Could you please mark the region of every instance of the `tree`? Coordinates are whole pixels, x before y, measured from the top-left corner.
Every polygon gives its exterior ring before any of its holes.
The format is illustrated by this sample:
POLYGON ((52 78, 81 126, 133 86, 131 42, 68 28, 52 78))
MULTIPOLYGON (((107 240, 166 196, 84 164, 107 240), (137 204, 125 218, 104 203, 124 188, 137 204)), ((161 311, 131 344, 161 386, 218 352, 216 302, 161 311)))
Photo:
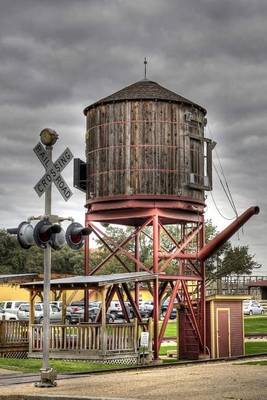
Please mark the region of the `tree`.
POLYGON ((249 254, 249 250, 248 246, 238 246, 234 247, 230 246, 223 254, 223 258, 218 269, 216 273, 217 278, 221 278, 221 277, 233 274, 239 275, 242 274, 251 274, 253 271, 253 269, 257 269, 261 267, 261 264, 257 263, 254 259, 255 255, 249 254))
MULTIPOLYGON (((0 230, 0 274, 8 274, 34 272, 43 273, 43 250, 36 246, 33 246, 27 250, 21 248, 18 243, 16 237, 9 234, 4 230, 0 230)), ((250 254, 247 246, 239 246, 235 247, 231 246, 230 242, 226 242, 213 256, 206 261, 206 275, 208 280, 215 280, 220 277, 235 274, 248 274, 252 273, 253 269, 262 267, 254 259, 255 256, 250 254)), ((77 251, 71 250, 68 246, 64 246, 61 250, 56 251, 52 251, 52 272, 71 274, 83 274, 84 268, 84 248, 77 251)), ((152 266, 153 262, 152 251, 152 227, 146 227, 140 236, 141 260, 146 266, 152 266)), ((106 234, 113 238, 114 242, 120 243, 133 232, 134 227, 122 227, 114 225, 109 225, 106 229, 106 234)), ((93 249, 90 254, 90 270, 94 269, 110 252, 98 238, 96 241, 97 247, 93 249)), ((97 273, 104 274, 126 272, 118 259, 113 256, 97 273)), ((209 219, 205 227, 205 239, 206 243, 214 237, 218 232, 216 228, 209 219)), ((174 245, 166 233, 162 231, 161 238, 161 246, 164 252, 168 252, 172 250, 174 245)), ((166 227, 178 243, 181 238, 180 226, 175 225, 170 225, 166 227)), ((130 260, 125 254, 118 253, 119 257, 127 266, 131 271, 135 271, 135 266, 134 261, 130 260)), ((177 272, 178 260, 172 260, 165 272, 171 274, 177 272)), ((130 240, 123 248, 133 253, 134 249, 134 240, 130 240)), ((110 243, 110 247, 114 249, 115 245, 110 243)))

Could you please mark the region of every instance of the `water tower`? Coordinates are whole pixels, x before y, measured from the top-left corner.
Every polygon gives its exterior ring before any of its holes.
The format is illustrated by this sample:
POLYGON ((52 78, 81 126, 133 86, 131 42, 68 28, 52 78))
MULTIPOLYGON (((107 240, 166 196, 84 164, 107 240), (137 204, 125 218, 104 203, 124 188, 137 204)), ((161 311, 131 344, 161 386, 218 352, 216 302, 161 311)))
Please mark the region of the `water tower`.
MULTIPOLYGON (((170 313, 176 300, 180 306, 181 329, 180 348, 186 358, 194 358, 198 353, 206 351, 205 306, 205 259, 225 241, 252 215, 257 212, 256 208, 250 209, 238 219, 214 241, 205 246, 204 223, 205 191, 212 190, 212 150, 215 144, 203 135, 206 122, 206 110, 201 106, 173 92, 150 80, 143 79, 85 108, 84 113, 86 117, 86 161, 84 175, 86 182, 86 223, 110 251, 110 255, 92 270, 88 270, 90 252, 86 247, 85 268, 87 273, 96 274, 110 257, 115 257, 125 270, 144 271, 156 274, 158 278, 153 288, 154 308, 154 358, 158 357, 159 349, 170 313), (133 227, 131 235, 121 243, 116 243, 96 223, 125 225, 133 227), (151 265, 144 265, 140 244, 142 234, 151 242, 151 265), (158 325, 160 303, 167 292, 171 294, 168 308, 160 332, 158 325), (124 248, 130 241, 134 242, 134 252, 124 248), (164 236, 169 241, 167 245, 160 240, 164 236), (129 268, 125 257, 133 267, 129 268), (168 228, 176 226, 176 230, 168 228)), ((139 287, 136 283, 135 292, 135 300, 138 305, 139 287)))

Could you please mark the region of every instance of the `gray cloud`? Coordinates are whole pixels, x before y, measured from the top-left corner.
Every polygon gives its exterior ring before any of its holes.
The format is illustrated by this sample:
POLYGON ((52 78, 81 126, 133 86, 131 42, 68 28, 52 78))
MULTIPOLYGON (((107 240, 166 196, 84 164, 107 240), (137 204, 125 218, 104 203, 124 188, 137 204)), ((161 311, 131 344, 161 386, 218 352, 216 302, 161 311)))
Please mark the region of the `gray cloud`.
MULTIPOLYGON (((148 56, 148 77, 207 108, 209 125, 206 134, 218 142, 217 148, 239 212, 254 203, 261 206, 262 212, 249 223, 241 240, 249 244, 260 262, 265 263, 266 253, 264 236, 267 220, 266 211, 266 161, 267 141, 266 136, 267 82, 267 29, 266 25, 267 5, 264 0, 246 1, 176 0, 112 0, 82 0, 58 2, 50 0, 5 0, 1 2, 0 27, 0 119, 1 135, 0 158, 0 219, 2 227, 9 226, 32 214, 40 214, 44 199, 39 199, 32 189, 43 172, 43 168, 32 151, 42 127, 50 126, 59 132, 60 140, 55 148, 55 158, 68 145, 77 157, 84 158, 85 120, 82 111, 85 106, 143 77, 143 57, 148 56)), ((84 218, 84 195, 73 188, 75 195, 66 205, 54 189, 54 211, 66 214, 74 214, 82 222, 84 218)), ((214 196, 221 210, 231 217, 232 211, 215 175, 214 196)), ((216 213, 209 195, 208 200, 208 212, 220 228, 227 223, 216 213)), ((68 167, 63 174, 70 185, 72 181, 72 168, 68 167)))

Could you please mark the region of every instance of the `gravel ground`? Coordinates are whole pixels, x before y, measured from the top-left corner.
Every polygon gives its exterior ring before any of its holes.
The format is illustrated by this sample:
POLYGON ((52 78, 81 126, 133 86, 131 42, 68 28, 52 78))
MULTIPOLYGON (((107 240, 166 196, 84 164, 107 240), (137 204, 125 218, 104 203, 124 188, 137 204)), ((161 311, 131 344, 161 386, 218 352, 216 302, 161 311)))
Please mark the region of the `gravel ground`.
POLYGON ((193 365, 164 368, 159 368, 140 371, 132 371, 109 374, 93 375, 89 375, 85 377, 58 381, 58 386, 55 388, 43 389, 37 389, 31 384, 15 385, 11 387, 1 387, 1 395, 16 394, 32 394, 36 393, 53 395, 60 394, 80 396, 94 396, 98 397, 105 396, 111 398, 161 400, 174 400, 183 398, 187 400, 215 400, 219 399, 238 400, 260 400, 267 399, 267 366, 243 365, 239 363, 232 363, 226 362, 224 363, 193 365))

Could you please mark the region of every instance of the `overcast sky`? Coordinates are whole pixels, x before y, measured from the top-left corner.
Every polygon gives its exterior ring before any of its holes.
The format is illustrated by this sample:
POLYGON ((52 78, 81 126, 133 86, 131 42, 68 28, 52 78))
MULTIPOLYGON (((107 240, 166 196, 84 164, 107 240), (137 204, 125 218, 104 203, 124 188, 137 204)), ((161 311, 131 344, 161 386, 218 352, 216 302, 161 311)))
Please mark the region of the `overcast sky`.
MULTIPOLYGON (((38 141, 40 131, 45 127, 51 127, 59 133, 60 139, 54 149, 55 159, 68 145, 76 157, 85 158, 85 119, 81 111, 89 104, 143 78, 143 60, 146 55, 148 62, 148 78, 205 107, 208 111, 208 127, 205 135, 217 141, 217 150, 239 214, 251 205, 260 205, 261 213, 250 220, 238 237, 233 240, 235 244, 248 244, 252 253, 256 253, 256 260, 264 265, 262 273, 267 274, 266 256, 267 204, 266 194, 267 168, 266 162, 267 142, 266 128, 267 90, 267 2, 254 0, 181 0, 69 0, 0 0, 0 125, 1 129, 0 162, 0 228, 13 227, 31 215, 41 215, 45 201, 37 197, 33 187, 45 171, 32 150, 38 141)), ((72 215, 81 223, 84 219, 84 194, 75 189, 72 199, 66 204, 57 191, 53 188, 53 212, 62 215, 72 215)), ((233 212, 214 173, 214 198, 222 214, 233 218, 233 212)), ((207 214, 220 229, 230 223, 219 215, 208 194, 207 214)), ((72 187, 72 164, 62 173, 68 184, 72 187)))

